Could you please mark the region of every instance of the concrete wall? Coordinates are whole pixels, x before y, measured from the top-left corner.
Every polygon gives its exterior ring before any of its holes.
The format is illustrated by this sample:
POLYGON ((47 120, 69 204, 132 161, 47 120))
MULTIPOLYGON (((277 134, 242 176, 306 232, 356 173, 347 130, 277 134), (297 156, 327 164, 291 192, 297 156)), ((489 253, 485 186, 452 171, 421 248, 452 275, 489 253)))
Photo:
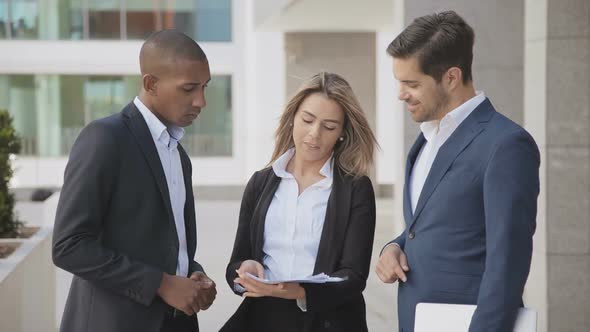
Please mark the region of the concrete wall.
POLYGON ((349 32, 335 33, 311 32, 297 33, 286 33, 285 42, 287 61, 286 66, 287 98, 293 95, 302 82, 321 71, 327 71, 336 73, 344 77, 350 83, 370 123, 374 128, 375 120, 375 85, 376 79, 375 70, 375 34, 366 32, 349 32))
POLYGON ((526 296, 533 304, 541 310, 539 331, 587 331, 590 327, 590 118, 590 2, 583 0, 526 0, 525 84, 525 124, 539 144, 542 159, 541 186, 542 191, 539 201, 538 229, 535 239, 534 259, 526 296))
POLYGON ((40 332, 53 331, 55 324, 55 278, 54 269, 51 259, 51 227, 43 227, 34 236, 28 239, 8 240, 3 239, 0 242, 12 242, 17 241, 21 243, 20 247, 6 259, 0 259, 0 331, 23 332, 40 332))
MULTIPOLYGON (((291 32, 285 34, 286 62, 286 84, 287 98, 290 98, 304 81, 321 71, 327 71, 339 74, 349 82, 363 109, 370 125, 375 132, 376 106, 376 61, 375 48, 376 38, 375 33, 365 32, 291 32)), ((373 167, 373 179, 375 178, 375 171, 373 167)))

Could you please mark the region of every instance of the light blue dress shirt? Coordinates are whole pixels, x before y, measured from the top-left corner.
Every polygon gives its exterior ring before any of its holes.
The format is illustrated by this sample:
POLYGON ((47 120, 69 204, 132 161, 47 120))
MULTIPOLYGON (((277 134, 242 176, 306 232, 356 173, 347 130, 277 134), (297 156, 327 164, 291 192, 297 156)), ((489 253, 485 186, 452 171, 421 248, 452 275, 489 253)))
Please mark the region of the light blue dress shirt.
POLYGON ((186 191, 182 167, 178 147, 178 143, 184 135, 184 129, 176 126, 167 127, 136 97, 133 102, 144 118, 154 141, 166 179, 179 242, 178 261, 176 275, 181 276, 188 276, 189 257, 188 256, 184 214, 184 210, 186 199, 186 191))

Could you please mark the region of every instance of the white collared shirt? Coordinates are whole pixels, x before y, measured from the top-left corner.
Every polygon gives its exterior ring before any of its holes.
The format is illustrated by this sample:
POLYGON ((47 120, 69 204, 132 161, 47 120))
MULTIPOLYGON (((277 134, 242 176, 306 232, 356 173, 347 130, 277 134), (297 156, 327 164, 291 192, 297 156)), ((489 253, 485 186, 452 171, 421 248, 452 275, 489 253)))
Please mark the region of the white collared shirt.
POLYGON ((312 276, 314 268, 325 217, 328 200, 331 192, 333 179, 332 157, 323 165, 320 172, 325 178, 308 187, 299 195, 299 185, 293 175, 286 170, 288 164, 295 153, 295 149, 290 149, 277 159, 272 166, 274 172, 281 180, 268 210, 265 221, 263 253, 264 257, 265 277, 270 280, 291 279, 312 276))
POLYGON ((141 101, 138 97, 135 97, 134 103, 142 115, 148 127, 155 144, 166 179, 179 243, 178 256, 178 262, 175 275, 187 277, 188 275, 189 260, 188 256, 184 214, 184 210, 186 199, 186 191, 181 161, 178 149, 178 143, 184 134, 184 129, 176 126, 166 127, 141 101))
POLYGON ((413 167, 410 178, 410 196, 412 212, 415 212, 417 204, 425 182, 437 154, 440 148, 447 140, 464 120, 474 111, 476 107, 486 99, 484 92, 478 91, 476 95, 445 115, 440 121, 437 120, 421 123, 420 128, 426 140, 419 153, 413 167))
MULTIPOLYGON (((299 195, 299 185, 293 175, 286 170, 288 164, 295 153, 294 147, 279 157, 272 165, 273 171, 281 180, 268 210, 265 221, 263 253, 264 252, 263 264, 265 269, 265 277, 270 280, 293 279, 311 276, 313 273, 325 218, 328 201, 332 189, 333 177, 333 157, 329 158, 320 170, 320 174, 325 178, 308 187, 299 195)), ((306 300, 297 300, 297 304, 302 311, 306 311, 306 300)))

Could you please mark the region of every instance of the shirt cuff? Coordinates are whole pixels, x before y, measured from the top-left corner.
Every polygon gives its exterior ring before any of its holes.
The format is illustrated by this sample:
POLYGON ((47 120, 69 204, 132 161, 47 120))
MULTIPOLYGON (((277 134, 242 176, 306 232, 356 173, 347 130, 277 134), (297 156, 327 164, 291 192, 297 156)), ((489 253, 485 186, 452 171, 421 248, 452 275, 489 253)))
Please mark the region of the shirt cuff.
POLYGON ((243 293, 246 292, 246 289, 239 284, 238 283, 234 283, 234 291, 239 293, 243 293))
POLYGON ((297 306, 299 307, 302 312, 307 312, 306 300, 305 298, 303 299, 296 299, 297 306))

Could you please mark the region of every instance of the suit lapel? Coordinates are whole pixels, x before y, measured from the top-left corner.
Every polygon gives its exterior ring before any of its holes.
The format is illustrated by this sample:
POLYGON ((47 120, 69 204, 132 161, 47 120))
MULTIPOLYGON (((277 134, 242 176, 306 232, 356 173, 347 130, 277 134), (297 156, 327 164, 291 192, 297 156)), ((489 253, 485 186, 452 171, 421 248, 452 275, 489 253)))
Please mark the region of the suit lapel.
POLYGON ((415 212, 411 220, 410 228, 415 223, 422 210, 430 197, 446 173, 453 162, 458 156, 485 128, 483 124, 489 120, 494 111, 490 101, 486 98, 459 126, 441 147, 436 156, 425 182, 418 201, 415 212))
MULTIPOLYGON (((344 181, 343 175, 339 169, 335 168, 331 194, 328 200, 325 221, 323 227, 314 270, 314 274, 324 271, 329 271, 332 264, 336 261, 332 258, 336 253, 332 248, 332 244, 342 241, 343 235, 347 227, 344 223, 348 222, 351 199, 351 185, 350 181, 344 181)), ((252 224, 251 242, 253 245, 253 258, 261 263, 264 257, 263 251, 265 222, 267 213, 275 193, 280 183, 281 178, 275 175, 274 171, 270 169, 269 179, 264 187, 254 211, 252 219, 253 225, 252 224)))
MULTIPOLYGON (((125 122, 135 138, 151 170, 160 192, 170 221, 176 230, 171 204, 169 192, 165 176, 159 156, 154 142, 148 127, 142 115, 132 102, 123 110, 123 114, 125 117, 125 122)), ((177 242, 179 240, 175 237, 177 242)))
POLYGON ((187 248, 189 256, 189 260, 191 260, 195 253, 197 238, 196 231, 197 233, 196 226, 194 204, 194 199, 192 181, 192 172, 190 162, 190 158, 179 142, 178 147, 181 163, 185 187, 186 197, 184 209, 184 214, 186 234, 187 248))
POLYGON ((424 134, 420 134, 409 151, 405 168, 405 176, 404 189, 403 208, 404 218, 406 222, 406 225, 409 225, 413 217, 410 194, 410 190, 411 184, 410 177, 416 160, 422 147, 426 141, 423 135, 424 134))
POLYGON ((314 274, 322 272, 331 272, 336 261, 334 257, 338 252, 333 250, 333 246, 338 243, 342 243, 349 218, 349 214, 351 203, 352 190, 350 181, 345 181, 344 176, 339 169, 335 166, 332 188, 326 210, 326 214, 315 264, 314 269, 314 274))

